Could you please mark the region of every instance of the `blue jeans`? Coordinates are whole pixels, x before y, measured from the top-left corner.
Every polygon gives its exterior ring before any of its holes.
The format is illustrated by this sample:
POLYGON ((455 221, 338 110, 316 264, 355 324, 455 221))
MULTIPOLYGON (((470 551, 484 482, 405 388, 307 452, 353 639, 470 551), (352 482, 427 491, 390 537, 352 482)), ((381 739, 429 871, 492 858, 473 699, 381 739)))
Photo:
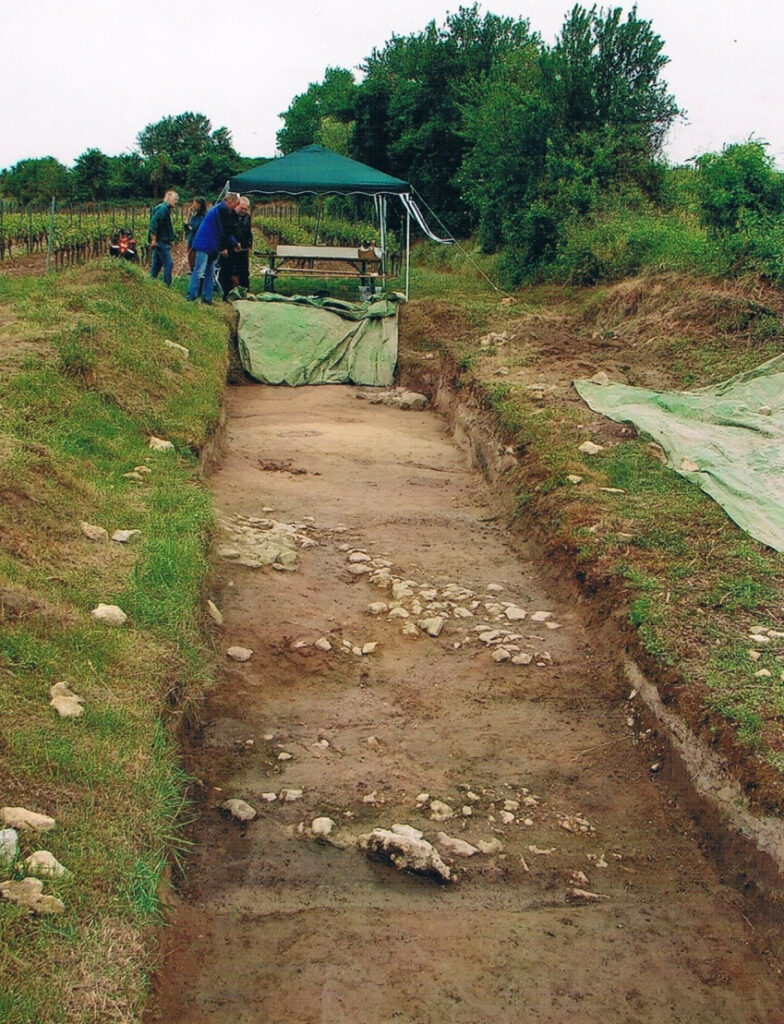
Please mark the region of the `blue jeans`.
POLYGON ((164 284, 168 287, 171 285, 172 275, 173 261, 171 253, 171 244, 159 241, 156 246, 152 248, 152 254, 150 266, 150 275, 153 279, 157 278, 162 268, 164 284))
POLYGON ((214 288, 214 269, 218 254, 196 250, 194 266, 191 276, 186 297, 188 301, 193 301, 199 296, 199 286, 202 281, 202 289, 201 296, 203 302, 207 303, 211 302, 214 288))

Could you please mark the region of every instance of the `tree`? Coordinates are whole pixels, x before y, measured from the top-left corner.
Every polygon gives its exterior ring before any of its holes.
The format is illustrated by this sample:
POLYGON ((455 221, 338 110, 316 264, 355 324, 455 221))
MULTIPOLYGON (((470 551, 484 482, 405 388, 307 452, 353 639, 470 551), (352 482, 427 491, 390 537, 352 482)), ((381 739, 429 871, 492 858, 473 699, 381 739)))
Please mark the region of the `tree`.
POLYGON ((605 12, 575 6, 567 17, 562 31, 553 48, 521 47, 507 54, 469 90, 463 113, 467 151, 458 176, 465 200, 478 212, 481 242, 488 249, 504 248, 504 262, 511 284, 532 274, 555 258, 570 220, 592 215, 613 191, 631 185, 646 194, 654 196, 663 179, 657 160, 666 131, 680 112, 659 76, 667 60, 649 22, 637 19, 635 7, 623 22, 620 8, 605 12))
POLYGON ((357 89, 353 74, 349 70, 328 66, 322 83, 311 83, 306 91, 293 99, 288 109, 279 115, 284 121, 284 126, 277 134, 277 146, 284 155, 315 142, 332 148, 327 141, 320 141, 327 136, 348 139, 353 118, 357 89), (338 125, 346 126, 341 130, 334 128, 338 125))
POLYGON ((151 191, 149 170, 142 156, 136 152, 131 152, 109 157, 109 195, 113 198, 139 198, 149 196, 151 191))
POLYGON ((111 166, 109 157, 96 148, 89 148, 76 159, 71 175, 73 197, 79 200, 89 200, 94 201, 107 198, 109 194, 109 185, 111 174, 111 166))
POLYGON ((51 198, 64 199, 69 197, 70 181, 68 168, 51 156, 21 160, 5 173, 3 181, 3 189, 11 197, 22 203, 32 203, 49 202, 51 198))
POLYGON ((727 145, 720 154, 708 153, 697 158, 697 192, 702 222, 715 231, 732 232, 768 216, 780 214, 784 208, 784 176, 775 170, 773 159, 766 151, 767 144, 759 141, 749 141, 742 144, 727 145))
POLYGON ((480 18, 478 4, 449 15, 440 29, 433 21, 422 32, 405 37, 393 36, 382 50, 374 50, 363 66, 365 77, 358 90, 352 156, 411 181, 429 202, 437 208, 452 231, 467 230, 471 225, 455 179, 470 145, 463 131, 463 105, 467 89, 487 76, 505 55, 529 44, 532 38, 527 20, 498 17, 490 13, 480 18))
POLYGON ((206 157, 214 158, 214 164, 230 168, 223 181, 236 169, 240 159, 233 146, 229 130, 223 126, 213 131, 210 120, 203 114, 187 112, 174 116, 168 116, 155 123, 147 125, 137 136, 137 142, 142 153, 148 158, 150 166, 150 180, 156 191, 169 186, 189 187, 190 176, 203 182, 206 157))

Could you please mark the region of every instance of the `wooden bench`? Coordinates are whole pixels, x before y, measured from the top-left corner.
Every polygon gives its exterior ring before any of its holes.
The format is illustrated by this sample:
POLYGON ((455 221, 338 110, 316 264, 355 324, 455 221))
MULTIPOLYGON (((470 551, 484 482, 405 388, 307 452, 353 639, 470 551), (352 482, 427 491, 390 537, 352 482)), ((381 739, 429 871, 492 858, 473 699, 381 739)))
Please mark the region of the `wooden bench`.
POLYGON ((376 250, 351 247, 290 245, 277 245, 274 251, 255 251, 254 255, 266 259, 267 265, 262 269, 265 276, 265 290, 274 291, 275 278, 280 273, 287 273, 299 276, 312 276, 322 278, 340 278, 359 277, 362 284, 370 284, 381 272, 381 259, 376 250), (319 265, 326 263, 326 267, 319 265))

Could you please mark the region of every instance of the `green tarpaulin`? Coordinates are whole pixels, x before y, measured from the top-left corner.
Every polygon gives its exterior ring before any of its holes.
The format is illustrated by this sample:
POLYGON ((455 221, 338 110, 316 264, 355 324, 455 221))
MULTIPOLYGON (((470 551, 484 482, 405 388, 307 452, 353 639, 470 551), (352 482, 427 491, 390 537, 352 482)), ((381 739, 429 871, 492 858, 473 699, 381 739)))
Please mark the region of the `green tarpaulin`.
POLYGON ((751 371, 736 376, 720 384, 690 392, 659 392, 617 384, 604 385, 588 379, 573 382, 578 392, 591 408, 616 421, 629 422, 661 444, 674 470, 695 483, 716 500, 742 529, 777 551, 784 551, 784 355, 780 355, 751 371))
POLYGON ((270 292, 255 297, 234 302, 239 313, 238 344, 242 365, 248 374, 264 383, 293 385, 349 383, 376 386, 390 386, 393 382, 397 356, 398 331, 397 300, 395 296, 385 296, 371 302, 356 304, 333 299, 321 299, 298 296, 288 298, 270 292))
POLYGON ((272 160, 233 177, 228 182, 229 190, 241 192, 286 193, 296 194, 307 193, 325 194, 329 193, 402 194, 410 192, 409 183, 317 145, 309 145, 286 156, 272 160))

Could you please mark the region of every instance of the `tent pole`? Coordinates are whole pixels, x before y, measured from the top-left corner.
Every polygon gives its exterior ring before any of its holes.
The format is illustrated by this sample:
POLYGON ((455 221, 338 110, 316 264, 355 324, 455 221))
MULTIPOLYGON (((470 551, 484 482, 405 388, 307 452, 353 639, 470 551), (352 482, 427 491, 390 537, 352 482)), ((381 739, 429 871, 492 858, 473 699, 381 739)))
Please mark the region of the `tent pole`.
POLYGON ((409 297, 410 265, 410 226, 411 216, 407 204, 406 206, 406 253, 405 257, 406 261, 405 286, 405 297, 407 301, 409 297))

